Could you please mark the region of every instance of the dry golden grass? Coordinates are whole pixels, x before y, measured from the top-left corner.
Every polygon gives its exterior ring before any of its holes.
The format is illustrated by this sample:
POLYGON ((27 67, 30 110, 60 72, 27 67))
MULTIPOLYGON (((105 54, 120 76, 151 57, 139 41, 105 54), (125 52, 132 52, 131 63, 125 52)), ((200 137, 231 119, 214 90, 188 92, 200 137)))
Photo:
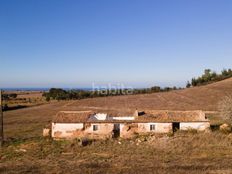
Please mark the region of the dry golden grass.
POLYGON ((82 100, 75 102, 69 106, 80 106, 92 108, 118 109, 124 110, 127 109, 136 109, 134 108, 143 109, 149 109, 158 110, 162 109, 167 110, 195 110, 216 111, 218 108, 218 102, 222 99, 227 95, 232 93, 232 78, 226 80, 203 86, 185 89, 183 90, 173 91, 160 93, 146 94, 126 96, 122 96, 101 98, 88 99, 82 100))
POLYGON ((208 133, 182 133, 180 132, 171 137, 164 136, 148 137, 146 141, 139 141, 140 137, 136 139, 128 140, 114 140, 98 141, 94 142, 90 145, 83 147, 76 141, 60 141, 56 142, 49 139, 40 139, 42 138, 28 140, 24 142, 11 142, 5 147, 1 153, 0 172, 4 173, 179 173, 232 173, 232 135, 218 132, 208 133))
POLYGON ((41 98, 43 93, 44 92, 38 91, 4 91, 5 94, 9 94, 13 93, 17 94, 17 98, 41 98))
MULTIPOLYGON (((216 132, 205 134, 184 133, 179 133, 172 137, 165 137, 146 142, 139 143, 121 140, 121 144, 114 140, 94 142, 92 145, 85 147, 78 147, 78 143, 66 142, 56 142, 41 138, 42 132, 42 128, 51 121, 52 117, 59 111, 72 110, 91 110, 95 111, 125 114, 133 114, 135 107, 140 110, 147 109, 193 110, 200 110, 215 111, 220 100, 227 94, 232 92, 232 79, 228 79, 211 85, 164 93, 157 93, 145 95, 122 96, 88 99, 73 101, 52 102, 48 104, 10 111, 4 112, 4 124, 5 138, 7 141, 6 147, 2 149, 0 157, 0 173, 191 173, 232 173, 232 139, 230 134, 225 134, 216 132)), ((208 114, 215 124, 222 120, 213 112, 209 112, 208 114)))
MULTIPOLYGON (((54 102, 47 104, 45 104, 28 108, 5 112, 4 115, 5 128, 6 138, 19 138, 40 136, 43 128, 52 118, 58 111, 73 110, 91 110, 101 112, 107 112, 115 114, 132 114, 136 108, 141 109, 162 109, 185 110, 192 110, 196 109, 209 110, 217 110, 218 102, 226 95, 232 92, 232 78, 226 80, 205 86, 182 90, 163 93, 158 93, 143 95, 108 97, 69 101, 54 102)), ((213 119, 212 121, 214 125, 222 120, 216 116, 218 115, 210 112, 209 112, 208 116, 213 119)))
POLYGON ((8 100, 4 100, 3 103, 4 106, 7 105, 7 110, 12 110, 24 108, 34 106, 40 105, 46 103, 45 98, 42 97, 42 92, 38 91, 4 91, 5 94, 17 94, 17 98, 11 98, 8 100))

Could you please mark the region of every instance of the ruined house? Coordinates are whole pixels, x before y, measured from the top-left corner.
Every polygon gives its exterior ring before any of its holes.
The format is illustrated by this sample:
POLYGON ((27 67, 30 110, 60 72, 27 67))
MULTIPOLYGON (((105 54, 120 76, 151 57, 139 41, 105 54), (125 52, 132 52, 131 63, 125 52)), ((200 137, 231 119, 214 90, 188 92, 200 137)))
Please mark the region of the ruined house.
POLYGON ((200 111, 165 111, 147 110, 149 111, 140 112, 136 111, 134 115, 128 116, 116 116, 99 113, 95 113, 91 111, 62 111, 58 112, 52 122, 51 129, 51 136, 56 139, 65 138, 69 139, 78 138, 83 138, 83 137, 95 139, 109 138, 116 137, 129 138, 137 134, 156 133, 166 133, 173 132, 177 130, 182 130, 195 129, 201 131, 205 130, 210 127, 209 120, 205 116, 204 112, 200 111))

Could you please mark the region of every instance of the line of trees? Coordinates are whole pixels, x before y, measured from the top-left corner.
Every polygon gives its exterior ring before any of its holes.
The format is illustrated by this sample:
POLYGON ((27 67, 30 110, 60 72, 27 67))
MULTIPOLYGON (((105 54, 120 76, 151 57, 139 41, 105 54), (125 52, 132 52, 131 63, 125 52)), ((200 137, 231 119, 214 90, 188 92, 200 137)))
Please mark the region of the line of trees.
POLYGON ((199 86, 204 85, 215 82, 219 81, 232 77, 232 70, 230 69, 224 69, 220 72, 222 73, 215 73, 217 72, 210 70, 212 69, 205 69, 204 74, 201 76, 196 78, 192 78, 191 83, 188 81, 186 87, 188 88, 192 86, 194 87, 195 86, 199 86))
POLYGON ((17 94, 15 93, 12 93, 8 94, 2 94, 2 96, 3 100, 16 99, 17 98, 17 94))
MULTIPOLYGON (((159 92, 165 92, 182 89, 184 88, 170 87, 165 87, 163 88, 158 86, 154 86, 150 88, 136 89, 116 89, 94 90, 90 91, 84 90, 66 90, 59 88, 51 88, 48 92, 44 92, 43 95, 46 99, 48 101, 52 99, 55 100, 66 100, 81 99, 98 97, 109 96, 129 95, 136 94, 147 94, 159 92)), ((230 69, 225 69, 220 72, 222 73, 215 73, 217 72, 210 70, 212 69, 206 69, 203 75, 199 77, 195 78, 192 78, 191 82, 188 81, 186 86, 187 88, 196 86, 205 85, 214 82, 226 79, 232 77, 232 70, 230 69)))
POLYGON ((80 99, 91 98, 109 96, 129 95, 136 94, 144 94, 160 92, 164 92, 181 89, 182 88, 172 87, 168 87, 162 88, 158 86, 153 86, 155 87, 140 89, 116 89, 108 90, 110 89, 100 90, 94 90, 90 91, 84 90, 66 90, 59 88, 51 88, 48 92, 44 92, 43 95, 46 99, 48 101, 52 100, 50 99, 57 100, 67 100, 80 99))

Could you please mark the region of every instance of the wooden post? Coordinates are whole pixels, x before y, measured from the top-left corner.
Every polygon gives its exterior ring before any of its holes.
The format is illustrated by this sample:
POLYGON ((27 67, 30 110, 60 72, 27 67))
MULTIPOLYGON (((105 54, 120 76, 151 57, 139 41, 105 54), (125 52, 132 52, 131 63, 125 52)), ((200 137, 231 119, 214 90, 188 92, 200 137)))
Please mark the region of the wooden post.
POLYGON ((2 105, 2 90, 0 90, 0 147, 2 147, 3 143, 4 136, 3 135, 3 113, 2 108, 3 110, 2 105))

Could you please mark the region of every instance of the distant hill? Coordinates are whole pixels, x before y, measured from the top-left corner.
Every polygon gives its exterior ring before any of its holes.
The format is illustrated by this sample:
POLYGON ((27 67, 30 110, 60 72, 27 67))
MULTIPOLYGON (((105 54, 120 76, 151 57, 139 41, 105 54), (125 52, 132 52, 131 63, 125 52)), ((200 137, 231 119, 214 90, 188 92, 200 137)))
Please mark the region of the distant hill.
POLYGON ((98 108, 127 109, 136 109, 134 108, 143 109, 157 109, 188 110, 200 110, 198 109, 204 110, 213 111, 217 110, 217 104, 225 95, 232 94, 232 78, 227 79, 207 85, 196 87, 189 88, 181 90, 166 92, 147 94, 136 95, 124 96, 120 96, 99 98, 87 99, 81 100, 73 103, 72 107, 79 106, 83 106, 91 108, 98 108))

